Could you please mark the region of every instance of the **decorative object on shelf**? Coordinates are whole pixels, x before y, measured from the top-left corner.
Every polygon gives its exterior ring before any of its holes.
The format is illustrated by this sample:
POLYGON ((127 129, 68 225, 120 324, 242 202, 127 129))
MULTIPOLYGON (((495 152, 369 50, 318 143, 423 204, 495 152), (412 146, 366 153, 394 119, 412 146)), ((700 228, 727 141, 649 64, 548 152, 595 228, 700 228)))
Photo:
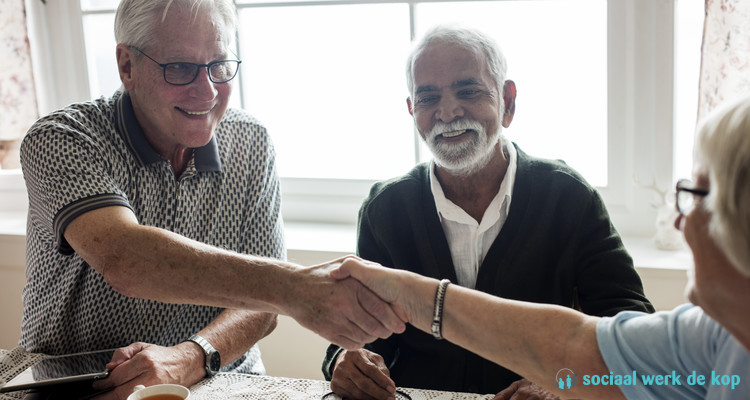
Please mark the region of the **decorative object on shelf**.
POLYGON ((657 185, 656 180, 652 178, 652 183, 648 185, 641 184, 636 176, 635 183, 641 188, 653 191, 656 195, 656 200, 652 201, 652 206, 657 209, 657 214, 655 224, 656 232, 653 239, 656 247, 661 250, 679 250, 685 247, 684 239, 681 232, 674 227, 674 222, 678 215, 675 205, 675 192, 670 185, 668 189, 662 189, 657 185))

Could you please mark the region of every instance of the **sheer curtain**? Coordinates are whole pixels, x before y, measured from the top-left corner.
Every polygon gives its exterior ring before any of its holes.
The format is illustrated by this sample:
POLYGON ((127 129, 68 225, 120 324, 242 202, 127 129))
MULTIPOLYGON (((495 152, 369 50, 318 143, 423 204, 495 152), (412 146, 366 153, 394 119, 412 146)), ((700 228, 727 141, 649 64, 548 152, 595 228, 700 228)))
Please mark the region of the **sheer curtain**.
POLYGON ((698 110, 698 120, 702 118, 714 108, 725 101, 742 94, 750 94, 750 3, 746 0, 706 0, 706 15, 703 40, 698 110))
POLYGON ((18 157, 18 146, 21 138, 30 126, 38 117, 36 97, 32 72, 29 43, 26 31, 24 0, 0 0, 0 169, 17 168, 19 164, 18 157))

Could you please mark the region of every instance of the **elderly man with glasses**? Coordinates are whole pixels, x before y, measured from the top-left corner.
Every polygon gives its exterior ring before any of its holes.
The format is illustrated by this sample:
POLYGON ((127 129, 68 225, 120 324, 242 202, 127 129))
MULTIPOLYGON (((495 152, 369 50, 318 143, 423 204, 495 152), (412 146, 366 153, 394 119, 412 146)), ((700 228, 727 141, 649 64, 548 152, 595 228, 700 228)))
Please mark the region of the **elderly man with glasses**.
POLYGON ((334 281, 326 271, 338 261, 307 268, 286 262, 280 210, 280 192, 273 147, 266 129, 244 111, 227 109, 239 63, 230 51, 236 20, 232 1, 162 0, 122 0, 115 17, 116 57, 122 88, 111 97, 74 104, 40 119, 30 130, 22 145, 22 164, 30 201, 27 242, 27 284, 25 288, 21 345, 29 351, 56 354, 120 347, 109 366, 110 376, 96 384, 97 390, 109 390, 104 397, 125 399, 135 385, 168 382, 190 385, 219 370, 263 374, 264 370, 256 342, 274 330, 277 312, 285 314, 334 342, 351 349, 405 328, 390 307, 355 280, 334 281))

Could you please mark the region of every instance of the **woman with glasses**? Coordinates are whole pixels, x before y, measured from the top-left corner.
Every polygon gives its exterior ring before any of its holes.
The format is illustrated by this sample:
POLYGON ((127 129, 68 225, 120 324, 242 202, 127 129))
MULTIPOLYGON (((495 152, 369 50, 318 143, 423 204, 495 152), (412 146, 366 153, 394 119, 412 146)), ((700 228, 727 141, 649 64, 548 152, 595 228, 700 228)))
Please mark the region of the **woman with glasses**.
MULTIPOLYGON (((717 110, 699 128, 696 141, 694 182, 680 181, 677 186, 677 205, 679 213, 674 226, 681 230, 693 253, 694 267, 687 288, 690 303, 670 311, 651 314, 624 311, 611 318, 591 317, 566 308, 501 299, 441 281, 352 259, 331 273, 338 278, 354 276, 392 305, 402 319, 438 338, 444 338, 508 368, 553 392, 567 398, 698 399, 750 399, 750 100, 749 96, 717 110)), ((502 391, 495 400, 507 398, 502 391)))

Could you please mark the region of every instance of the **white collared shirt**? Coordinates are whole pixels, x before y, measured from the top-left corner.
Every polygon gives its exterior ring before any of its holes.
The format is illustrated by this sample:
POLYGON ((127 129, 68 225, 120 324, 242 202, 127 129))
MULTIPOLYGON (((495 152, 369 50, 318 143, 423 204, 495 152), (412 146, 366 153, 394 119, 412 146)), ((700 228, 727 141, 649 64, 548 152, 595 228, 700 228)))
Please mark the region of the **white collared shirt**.
POLYGON ((459 285, 470 288, 475 288, 478 270, 492 244, 502 228, 508 216, 517 167, 517 153, 515 148, 505 136, 501 137, 503 148, 509 159, 508 167, 498 192, 484 213, 482 219, 479 223, 464 210, 453 202, 446 198, 435 173, 435 165, 433 160, 430 174, 431 188, 440 220, 449 246, 459 285))

